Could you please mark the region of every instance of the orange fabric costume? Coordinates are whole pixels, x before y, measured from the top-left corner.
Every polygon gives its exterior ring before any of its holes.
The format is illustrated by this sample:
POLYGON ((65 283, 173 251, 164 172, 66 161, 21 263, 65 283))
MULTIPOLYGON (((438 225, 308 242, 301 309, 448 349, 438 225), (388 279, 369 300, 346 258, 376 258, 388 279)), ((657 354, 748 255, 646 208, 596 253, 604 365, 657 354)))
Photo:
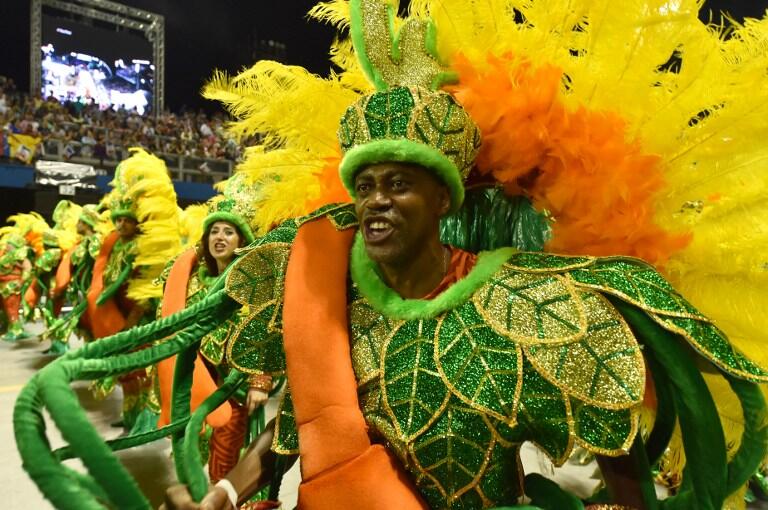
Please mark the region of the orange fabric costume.
MULTIPOLYGON (((291 251, 285 282, 284 335, 288 379, 290 383, 299 438, 299 449, 302 461, 302 483, 299 489, 299 505, 302 510, 336 510, 340 508, 364 508, 368 510, 423 510, 428 507, 417 492, 398 462, 385 447, 371 442, 357 396, 357 385, 351 361, 346 286, 349 256, 354 230, 337 231, 326 218, 304 224, 299 230, 291 251)), ((437 295, 468 273, 476 261, 475 255, 453 248, 450 267, 445 278, 428 297, 437 295)))
POLYGON ((94 338, 100 338, 111 335, 123 330, 126 324, 126 317, 120 309, 115 298, 110 299, 101 305, 97 305, 96 301, 104 289, 103 276, 112 249, 120 236, 117 232, 113 230, 104 240, 94 265, 92 281, 87 294, 87 308, 86 313, 91 332, 94 338))
MULTIPOLYGON (((184 309, 186 305, 187 289, 190 276, 196 265, 197 256, 193 247, 184 252, 178 257, 169 274, 166 283, 162 303, 161 316, 166 317, 184 309)), ((161 361, 157 366, 161 405, 161 411, 158 426, 164 426, 170 423, 170 412, 172 400, 172 387, 176 360, 176 356, 161 361)), ((194 411, 201 403, 217 389, 217 385, 211 376, 199 354, 195 361, 190 403, 190 410, 194 411)), ((210 426, 215 428, 220 427, 228 423, 232 417, 232 410, 229 403, 225 402, 213 412, 207 416, 206 421, 210 426)))

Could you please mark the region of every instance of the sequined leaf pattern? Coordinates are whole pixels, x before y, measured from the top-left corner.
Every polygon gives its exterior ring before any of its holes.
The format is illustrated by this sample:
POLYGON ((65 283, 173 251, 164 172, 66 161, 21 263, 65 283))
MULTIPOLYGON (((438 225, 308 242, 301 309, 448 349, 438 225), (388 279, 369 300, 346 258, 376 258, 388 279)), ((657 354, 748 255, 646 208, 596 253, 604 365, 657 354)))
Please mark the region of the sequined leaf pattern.
POLYGON ((528 272, 544 272, 551 273, 557 271, 566 271, 591 266, 595 261, 595 257, 583 257, 565 256, 534 252, 520 252, 511 256, 507 263, 511 268, 528 272))
POLYGON ((356 377, 358 384, 362 385, 380 376, 380 363, 383 344, 385 339, 389 337, 393 329, 401 325, 403 321, 392 321, 377 311, 364 299, 358 299, 351 304, 349 309, 352 338, 351 354, 356 377))
POLYGON ((522 344, 565 343, 580 339, 586 333, 587 325, 583 306, 574 287, 563 276, 526 273, 507 268, 498 272, 472 297, 478 311, 485 321, 498 333, 522 344))
POLYGON ((640 348, 633 334, 621 316, 605 298, 594 292, 580 292, 589 325, 586 334, 578 341, 554 346, 546 344, 526 346, 526 355, 539 372, 552 383, 564 390, 568 395, 576 397, 583 401, 606 408, 619 409, 632 407, 641 401, 645 384, 645 366, 640 348))
MULTIPOLYGON (((409 137, 420 141, 425 144, 438 149, 455 163, 464 176, 466 162, 472 161, 471 155, 475 154, 480 145, 480 135, 478 130, 473 124, 466 121, 466 114, 449 94, 440 94, 424 105, 422 110, 414 117, 412 126, 408 129, 414 133, 409 137)), ((412 93, 422 93, 417 90, 412 93)))
POLYGON ((353 204, 328 204, 305 216, 295 220, 297 226, 300 226, 308 222, 324 216, 333 224, 336 229, 340 231, 355 227, 359 224, 358 223, 353 204))
POLYGON ((517 404, 522 382, 519 372, 522 362, 522 349, 516 344, 501 336, 486 325, 472 303, 466 303, 459 309, 448 312, 440 321, 435 344, 435 355, 438 371, 454 394, 468 405, 485 412, 512 425, 516 422, 517 404))
POLYGON ((371 137, 375 139, 405 137, 410 119, 411 113, 415 105, 414 100, 409 89, 402 87, 396 87, 390 91, 372 95, 365 107, 365 117, 371 137))
POLYGON ((682 317, 695 317, 706 320, 699 312, 682 297, 674 289, 656 270, 640 260, 623 259, 600 259, 590 268, 573 270, 570 274, 579 285, 588 286, 612 294, 638 306, 644 310, 682 317))
POLYGON ((357 144, 362 144, 370 141, 370 134, 365 120, 365 116, 359 104, 354 104, 347 109, 340 122, 338 134, 340 144, 343 151, 347 151, 357 144))
POLYGON ((437 320, 408 321, 396 328, 386 342, 381 363, 382 376, 381 383, 385 406, 393 420, 398 433, 404 442, 408 442, 419 435, 430 426, 442 411, 447 403, 450 393, 438 373, 434 358, 434 339, 437 320))
POLYGON ((227 277, 226 286, 227 294, 240 304, 257 307, 263 306, 266 302, 274 300, 282 300, 285 273, 291 244, 276 242, 259 246, 250 250, 235 262, 227 277))
POLYGON ((215 365, 219 365, 223 360, 226 352, 227 340, 233 336, 243 319, 236 311, 230 318, 215 329, 203 337, 200 344, 199 353, 215 365))
POLYGON ((294 454, 298 453, 298 434, 296 425, 292 399, 290 391, 287 388, 280 401, 275 421, 275 432, 271 449, 280 454, 294 454))
POLYGON ((227 353, 228 362, 235 368, 245 373, 267 373, 275 375, 283 372, 285 368, 285 357, 282 340, 282 330, 279 321, 282 314, 281 304, 273 301, 259 308, 253 309, 248 317, 242 321, 239 327, 233 334, 228 344, 227 353))
POLYGON ((512 429, 502 422, 492 421, 493 428, 503 443, 512 444, 530 441, 537 445, 557 465, 561 465, 569 457, 573 444, 573 425, 569 401, 557 387, 548 381, 535 370, 528 360, 524 360, 523 369, 523 382, 517 417, 518 425, 512 429))
MULTIPOLYGON (((492 432, 484 418, 483 413, 466 406, 457 399, 453 398, 446 409, 430 429, 409 447, 417 486, 433 508, 486 508, 494 504, 482 492, 479 485, 485 472, 489 467, 494 450, 498 446, 492 432)), ((506 460, 514 462, 514 456, 511 451, 506 460)))
POLYGON ((658 314, 648 314, 661 326, 682 336, 700 353, 724 371, 736 376, 755 382, 768 382, 768 372, 747 358, 733 347, 723 333, 713 324, 694 319, 665 316, 658 314))
POLYGON ((637 432, 639 418, 634 411, 629 409, 613 410, 601 408, 580 402, 574 398, 571 402, 574 424, 574 429, 577 442, 590 451, 600 454, 614 456, 625 454, 629 449, 637 432))

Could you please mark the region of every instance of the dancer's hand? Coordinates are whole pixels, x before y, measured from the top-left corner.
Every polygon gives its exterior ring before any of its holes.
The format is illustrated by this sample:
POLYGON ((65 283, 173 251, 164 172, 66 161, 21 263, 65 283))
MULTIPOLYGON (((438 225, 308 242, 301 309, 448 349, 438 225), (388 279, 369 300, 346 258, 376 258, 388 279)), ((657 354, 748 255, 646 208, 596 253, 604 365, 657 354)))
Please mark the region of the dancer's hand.
POLYGON ((254 388, 249 388, 247 395, 246 402, 246 408, 249 415, 250 415, 258 408, 263 405, 265 405, 269 398, 269 394, 262 390, 254 388))
POLYGON ((185 485, 178 484, 170 487, 166 490, 165 503, 161 506, 159 510, 232 510, 233 508, 225 490, 220 487, 213 487, 199 504, 194 502, 185 485))

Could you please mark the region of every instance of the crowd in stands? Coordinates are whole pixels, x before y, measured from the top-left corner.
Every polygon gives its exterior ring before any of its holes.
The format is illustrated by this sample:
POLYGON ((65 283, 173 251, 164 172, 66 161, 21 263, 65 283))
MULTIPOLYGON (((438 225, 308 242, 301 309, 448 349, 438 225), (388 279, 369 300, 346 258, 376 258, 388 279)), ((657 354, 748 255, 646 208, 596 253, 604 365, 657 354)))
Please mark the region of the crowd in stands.
MULTIPOLYGON (((18 91, 12 79, 0 76, 0 125, 4 133, 24 134, 41 137, 45 142, 60 141, 64 147, 62 156, 66 159, 75 156, 103 160, 120 160, 127 156, 127 147, 140 146, 156 154, 191 156, 200 158, 238 160, 242 146, 224 132, 225 115, 221 114, 210 116, 203 113, 186 112, 178 114, 166 112, 156 117, 123 110, 101 110, 95 105, 82 100, 62 104, 52 97, 46 98, 32 96, 18 91)), ((46 148, 46 142, 40 147, 44 154, 46 148)))

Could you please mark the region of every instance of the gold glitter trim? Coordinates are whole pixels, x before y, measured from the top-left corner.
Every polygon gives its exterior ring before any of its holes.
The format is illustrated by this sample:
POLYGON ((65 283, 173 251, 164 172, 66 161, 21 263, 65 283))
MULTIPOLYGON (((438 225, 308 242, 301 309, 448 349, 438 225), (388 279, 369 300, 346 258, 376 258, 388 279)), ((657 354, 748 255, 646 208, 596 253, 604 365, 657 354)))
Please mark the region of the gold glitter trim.
POLYGON ((546 276, 507 270, 498 273, 475 293, 472 298, 478 312, 493 330, 515 342, 525 345, 561 344, 570 343, 581 339, 586 334, 587 321, 583 305, 571 280, 561 275, 551 274, 546 276), (565 332, 569 329, 573 330, 569 335, 565 332))
MULTIPOLYGON (((768 382, 768 377, 758 375, 735 368, 723 362, 701 346, 697 339, 684 329, 667 321, 655 313, 648 313, 649 317, 657 323, 663 328, 669 331, 680 335, 701 355, 720 369, 727 373, 738 376, 750 381, 768 382)), ((732 351, 737 352, 735 348, 731 345, 732 351)))
MULTIPOLYGON (((505 416, 475 402, 474 400, 481 388, 479 384, 474 397, 468 397, 462 394, 450 381, 444 371, 439 348, 438 336, 447 315, 445 312, 439 319, 435 330, 434 347, 434 356, 438 372, 443 382, 448 388, 451 393, 471 408, 488 415, 495 417, 509 426, 514 427, 517 423, 517 416, 519 400, 523 383, 523 353, 522 349, 519 345, 515 344, 514 349, 517 360, 516 381, 511 416, 505 416)), ((493 375, 486 370, 486 375, 493 381, 493 375)), ((456 310, 456 315, 461 318, 460 314, 456 310)), ((495 429, 492 425, 490 428, 495 431, 495 429)), ((452 342, 456 342, 455 338, 452 342)))
MULTIPOLYGON (((370 76, 380 90, 385 85, 420 85, 428 88, 435 78, 446 70, 426 49, 428 22, 412 18, 394 21, 397 27, 391 25, 390 11, 394 7, 388 2, 377 0, 360 0, 359 15, 362 26, 358 27, 353 16, 353 37, 359 37, 363 45, 356 43, 355 51, 362 53, 371 68, 369 72, 378 72, 378 77, 370 76)), ((393 16, 398 13, 395 6, 393 16)))
MULTIPOLYGON (((408 322, 403 322, 393 329, 382 346, 380 365, 381 377, 380 382, 380 386, 382 397, 382 406, 391 419, 394 427, 401 440, 407 444, 413 441, 429 429, 445 410, 450 400, 451 392, 446 388, 445 396, 442 402, 422 427, 415 432, 408 435, 403 432, 397 417, 389 402, 387 387, 388 381, 386 377, 385 365, 387 358, 386 354, 390 343, 397 333, 408 322)), ((409 400, 416 401, 416 392, 418 385, 414 384, 411 389, 409 400)), ((419 320, 419 338, 425 321, 419 320)))
MULTIPOLYGON (((526 358, 540 375, 563 392, 567 396, 573 396, 583 402, 599 407, 612 410, 620 410, 630 408, 643 401, 645 382, 645 365, 640 346, 626 322, 606 298, 597 293, 584 292, 588 321, 592 325, 616 321, 619 331, 610 338, 598 338, 588 330, 584 338, 576 342, 555 346, 550 349, 549 345, 524 347, 526 358), (614 388, 613 395, 605 394, 608 390, 605 383, 598 380, 596 386, 600 391, 594 396, 589 395, 590 388, 595 381, 594 374, 598 368, 608 371, 618 371, 617 377, 623 382, 628 384, 631 392, 637 394, 636 399, 629 399, 625 389, 619 392, 620 388, 614 388), (569 365, 574 369, 564 374, 560 373, 561 366, 549 366, 543 361, 545 356, 530 351, 540 348, 542 353, 571 347, 576 348, 581 347, 582 353, 577 352, 569 365), (597 355, 597 351, 623 345, 624 349, 613 350, 610 355, 632 349, 632 358, 622 365, 610 367, 599 365, 593 356, 597 355), (623 394, 628 398, 623 401, 616 396, 623 394), (608 317, 600 317, 601 312, 608 317), (587 303, 590 298, 595 301, 587 303)), ((557 355, 562 358, 562 352, 557 355)))

